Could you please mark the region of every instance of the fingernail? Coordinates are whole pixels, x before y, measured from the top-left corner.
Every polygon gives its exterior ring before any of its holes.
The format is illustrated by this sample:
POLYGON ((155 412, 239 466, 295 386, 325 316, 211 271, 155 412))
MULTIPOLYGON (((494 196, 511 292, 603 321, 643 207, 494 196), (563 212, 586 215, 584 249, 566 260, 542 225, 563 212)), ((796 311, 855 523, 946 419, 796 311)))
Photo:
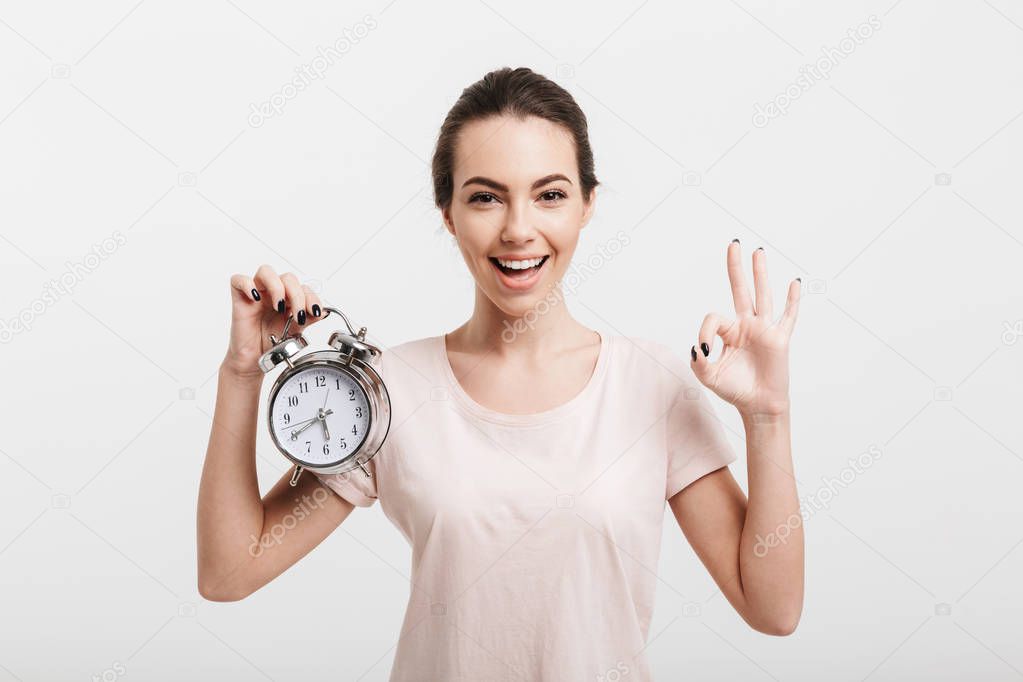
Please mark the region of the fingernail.
POLYGON ((740 240, 738 238, 734 238, 732 241, 732 243, 740 243, 740 240))
POLYGON ((285 301, 286 300, 282 299, 278 301, 277 307, 277 311, 280 313, 284 313, 285 311, 285 301))
POLYGON ((695 345, 691 348, 691 353, 692 359, 695 361, 697 359, 697 355, 695 345))
POLYGON ((312 309, 313 316, 318 317, 320 317, 321 313, 321 310, 319 305, 317 304, 313 304, 312 309))
POLYGON ((801 277, 797 277, 796 280, 796 281, 801 282, 801 277))
POLYGON ((306 321, 306 314, 304 310, 299 310, 297 316, 297 320, 300 325, 304 325, 306 321))
POLYGON ((709 356, 709 346, 706 342, 702 342, 700 346, 703 353, 705 357, 709 356))
POLYGON ((255 301, 259 301, 261 297, 257 289, 253 288, 251 291, 252 296, 255 301))

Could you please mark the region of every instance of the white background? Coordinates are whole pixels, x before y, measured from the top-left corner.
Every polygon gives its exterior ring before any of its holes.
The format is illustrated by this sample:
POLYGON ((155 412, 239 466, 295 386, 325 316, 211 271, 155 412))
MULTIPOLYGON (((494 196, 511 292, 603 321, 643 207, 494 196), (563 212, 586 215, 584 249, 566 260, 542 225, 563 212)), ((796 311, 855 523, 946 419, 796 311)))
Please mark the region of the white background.
MULTIPOLYGON (((803 618, 794 636, 776 639, 751 631, 721 597, 668 514, 648 653, 659 680, 794 680, 1019 679, 1023 674, 1021 583, 1023 298, 1019 282, 1023 211, 1018 200, 1023 124, 1023 8, 1010 0, 811 2, 450 3, 382 2, 286 4, 237 0, 0 4, 0 319, 3 323, 0 455, 0 680, 142 679, 386 680, 408 592, 409 549, 378 506, 355 514, 306 559, 246 601, 205 603, 195 589, 195 502, 229 322, 228 278, 265 262, 310 282, 386 346, 458 327, 471 312, 472 283, 431 202, 428 161, 443 117, 463 88, 495 67, 527 65, 569 88, 589 117, 600 186, 596 217, 581 238, 579 258, 625 229, 633 242, 570 296, 572 314, 596 329, 668 342, 684 357, 706 311, 731 311, 723 257, 729 239, 766 248, 778 304, 788 278, 803 277, 804 299, 792 346, 793 444, 801 496, 815 495, 873 445, 882 455, 807 520, 807 591, 803 618), (368 14, 376 28, 260 127, 249 125, 250 104, 263 102, 368 14), (765 126, 753 126, 754 105, 767 103, 872 14, 881 26, 765 126), (119 231, 126 241, 86 269, 73 267, 119 231), (44 288, 65 275, 74 290, 45 301, 44 288)), ((264 491, 287 468, 261 428, 258 464, 264 491)), ((714 400, 740 454, 742 427, 732 407, 714 400)), ((745 483, 742 457, 732 470, 745 483)))

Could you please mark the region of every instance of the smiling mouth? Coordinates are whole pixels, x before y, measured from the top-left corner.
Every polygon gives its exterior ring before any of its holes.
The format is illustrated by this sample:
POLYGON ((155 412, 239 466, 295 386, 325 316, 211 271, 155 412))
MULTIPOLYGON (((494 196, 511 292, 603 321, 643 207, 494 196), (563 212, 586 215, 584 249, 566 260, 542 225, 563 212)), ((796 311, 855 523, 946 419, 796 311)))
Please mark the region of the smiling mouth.
POLYGON ((534 266, 526 268, 509 268, 500 264, 497 258, 493 257, 488 258, 495 268, 508 277, 515 279, 526 279, 545 265, 550 255, 545 255, 540 260, 538 264, 534 266))

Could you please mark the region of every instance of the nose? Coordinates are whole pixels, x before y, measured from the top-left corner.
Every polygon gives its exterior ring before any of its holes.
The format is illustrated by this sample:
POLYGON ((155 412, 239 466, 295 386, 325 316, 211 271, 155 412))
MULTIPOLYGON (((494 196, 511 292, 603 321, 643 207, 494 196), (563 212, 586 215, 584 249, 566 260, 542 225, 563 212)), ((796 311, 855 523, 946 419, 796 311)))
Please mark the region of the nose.
POLYGON ((512 202, 506 214, 506 218, 500 235, 503 242, 517 243, 529 243, 534 237, 535 231, 526 206, 522 206, 519 202, 512 202))

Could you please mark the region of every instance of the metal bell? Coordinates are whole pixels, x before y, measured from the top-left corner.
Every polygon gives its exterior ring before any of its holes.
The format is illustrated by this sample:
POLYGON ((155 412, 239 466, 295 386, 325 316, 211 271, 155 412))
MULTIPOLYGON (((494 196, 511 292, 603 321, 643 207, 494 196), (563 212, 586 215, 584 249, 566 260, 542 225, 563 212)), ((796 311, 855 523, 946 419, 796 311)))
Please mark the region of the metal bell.
POLYGON ((290 359, 297 355, 309 345, 307 341, 301 333, 288 336, 288 331, 292 319, 290 315, 281 334, 283 338, 279 341, 272 333, 269 337, 273 346, 259 358, 259 366, 264 373, 268 373, 281 363, 285 362, 290 366, 294 366, 290 359))

